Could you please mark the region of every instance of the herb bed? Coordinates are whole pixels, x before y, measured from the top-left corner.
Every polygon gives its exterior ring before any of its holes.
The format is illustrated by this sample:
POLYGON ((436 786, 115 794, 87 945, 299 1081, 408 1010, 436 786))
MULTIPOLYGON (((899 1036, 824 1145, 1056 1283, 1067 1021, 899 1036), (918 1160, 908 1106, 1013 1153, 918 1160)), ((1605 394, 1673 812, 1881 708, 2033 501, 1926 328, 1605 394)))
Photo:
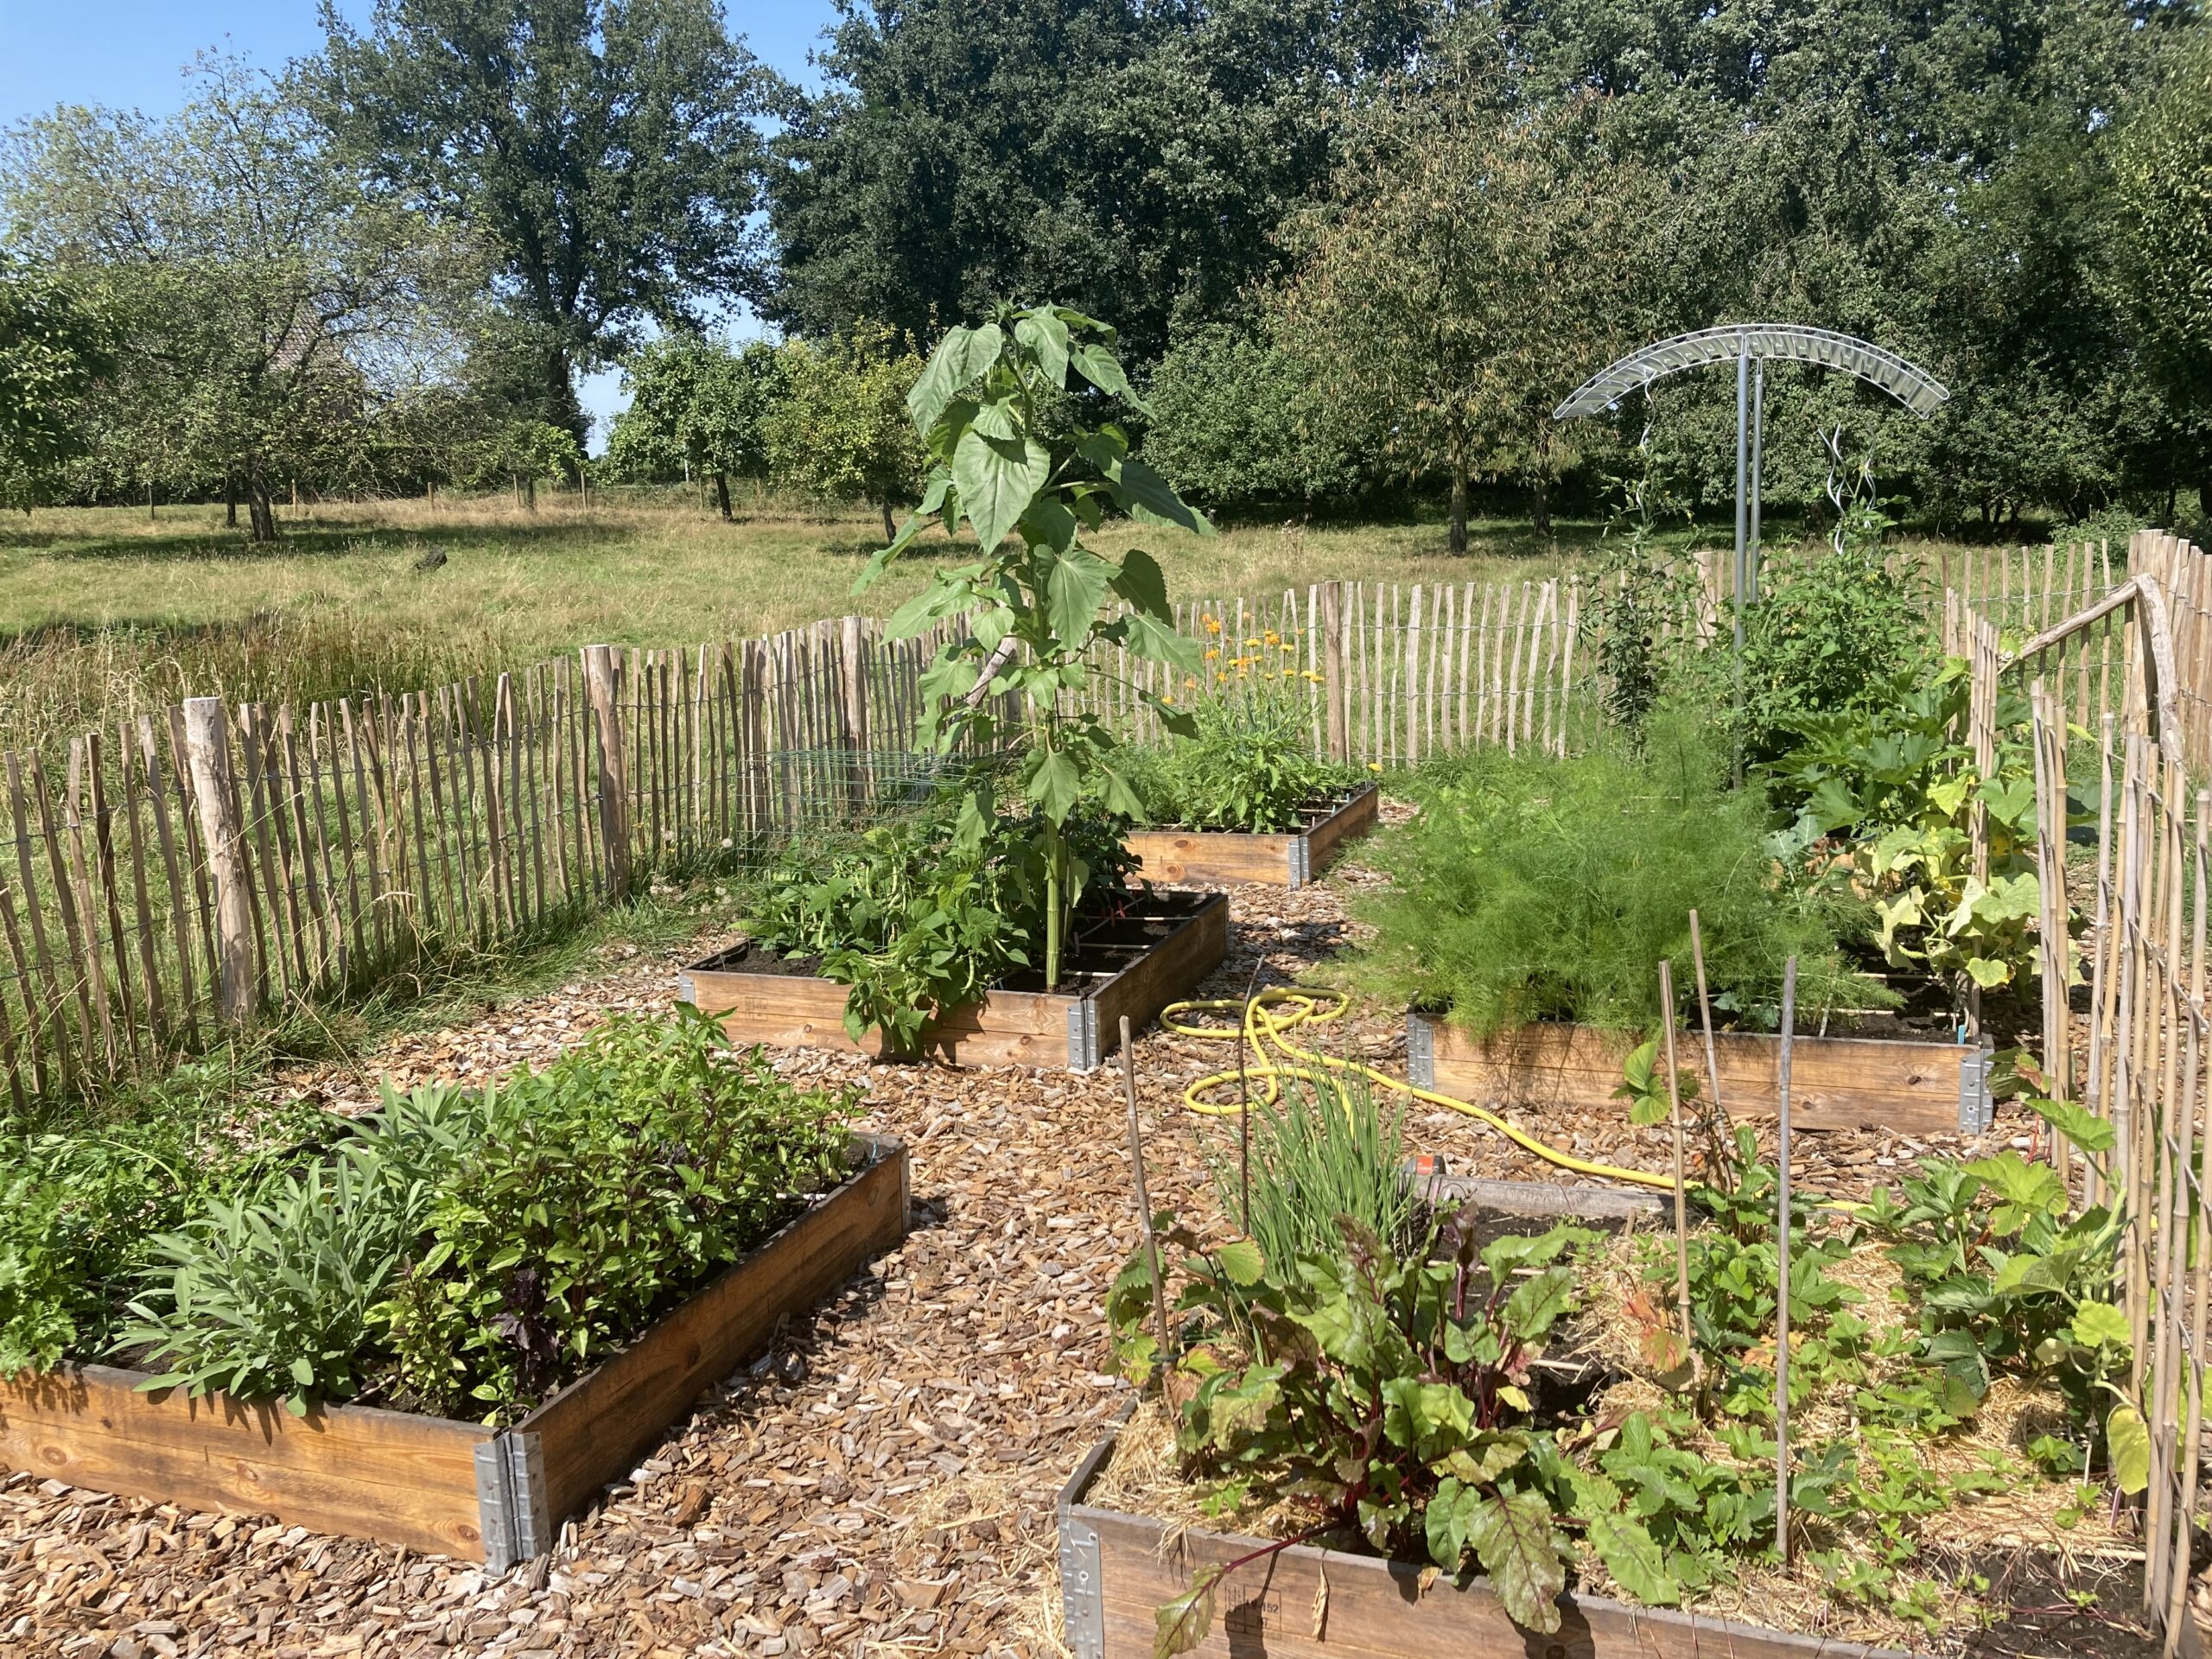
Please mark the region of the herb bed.
MULTIPOLYGON (((1911 1135, 1982 1133, 1993 1122, 1990 1043, 1798 1035, 1792 1045, 1792 1126, 1807 1130, 1850 1129, 1870 1125, 1911 1135)), ((1565 1022, 1525 1024, 1477 1042, 1433 1014, 1414 1008, 1407 1015, 1408 1074, 1415 1085, 1477 1101, 1497 1098, 1534 1106, 1617 1110, 1624 1058, 1639 1039, 1631 1033, 1565 1022)), ((1770 1115, 1778 1111, 1779 1037, 1757 1033, 1719 1032, 1713 1038, 1722 1103, 1732 1115, 1770 1115)), ((1702 1039, 1694 1033, 1685 1039, 1677 1058, 1686 1071, 1703 1076, 1702 1039)))
MULTIPOLYGON (((1139 1027, 1169 1002, 1185 995, 1221 963, 1228 947, 1229 902, 1222 893, 1152 893, 1078 931, 1079 950, 1071 954, 1059 991, 1046 991, 1033 974, 1012 976, 977 1001, 925 1023, 915 1052, 955 1064, 1061 1066, 1078 1071, 1094 1069, 1115 1046, 1122 1017, 1139 1027)), ((677 998, 719 1020, 734 1042, 883 1054, 880 1030, 855 1043, 843 1024, 849 988, 817 975, 810 959, 773 957, 748 944, 688 967, 677 975, 677 998)))
POLYGON ((856 1135, 850 1144, 855 1173, 744 1258, 727 1268, 617 1353, 548 1399, 510 1429, 371 1407, 315 1404, 296 1417, 277 1401, 238 1402, 215 1393, 193 1399, 182 1387, 142 1393, 148 1374, 105 1365, 74 1365, 0 1384, 0 1465, 80 1485, 207 1510, 271 1515, 294 1524, 487 1562, 497 1571, 549 1549, 562 1522, 632 1465, 704 1390, 755 1352, 785 1317, 798 1315, 906 1234, 909 1185, 906 1147, 895 1139, 856 1135))
POLYGON ((1305 808, 1307 823, 1301 831, 1272 834, 1170 827, 1132 830, 1124 842, 1147 879, 1173 883, 1258 883, 1298 889, 1320 875, 1340 855, 1345 846, 1370 832, 1379 820, 1379 787, 1372 784, 1305 808))

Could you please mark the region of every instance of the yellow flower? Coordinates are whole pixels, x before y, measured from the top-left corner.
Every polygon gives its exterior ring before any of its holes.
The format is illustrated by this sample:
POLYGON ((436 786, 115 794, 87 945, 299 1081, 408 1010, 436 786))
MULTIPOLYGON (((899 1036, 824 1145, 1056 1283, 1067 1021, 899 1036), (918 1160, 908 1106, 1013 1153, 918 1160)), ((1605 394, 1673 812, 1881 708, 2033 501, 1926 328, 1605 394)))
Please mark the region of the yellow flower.
POLYGON ((1383 770, 1382 764, 1378 762, 1369 762, 1367 769, 1373 772, 1379 773, 1383 770))
POLYGON ((1186 676, 1184 683, 1187 690, 1198 686, 1198 681, 1195 677, 1186 676))
POLYGON ((1246 638, 1242 643, 1247 646, 1259 646, 1262 642, 1258 637, 1246 638))
POLYGON ((1204 625, 1209 632, 1215 635, 1220 634, 1222 631, 1222 625, 1218 619, 1209 615, 1204 619, 1204 625))
POLYGON ((1204 653, 1204 657, 1209 660, 1218 658, 1220 652, 1218 648, 1208 648, 1204 653))
POLYGON ((1229 677, 1226 672, 1217 671, 1216 676, 1217 683, 1225 683, 1229 677))
POLYGON ((1171 694, 1163 694, 1160 700, 1164 704, 1172 705, 1176 702, 1174 696, 1171 694))
POLYGON ((1276 645, 1281 643, 1281 636, 1276 631, 1269 630, 1264 633, 1265 642, 1269 645, 1276 645))
POLYGON ((1294 643, 1286 642, 1281 645, 1281 649, 1286 653, 1294 656, 1297 648, 1294 643))

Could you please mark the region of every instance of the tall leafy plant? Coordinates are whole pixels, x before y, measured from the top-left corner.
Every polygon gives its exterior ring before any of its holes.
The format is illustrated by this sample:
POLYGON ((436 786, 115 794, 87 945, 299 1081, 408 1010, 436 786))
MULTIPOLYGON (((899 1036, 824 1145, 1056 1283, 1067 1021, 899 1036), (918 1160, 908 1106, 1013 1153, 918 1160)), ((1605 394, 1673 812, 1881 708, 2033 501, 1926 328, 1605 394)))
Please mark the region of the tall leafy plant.
MULTIPOLYGON (((1155 472, 1130 456, 1127 434, 1115 423, 1087 424, 1089 410, 1108 397, 1144 411, 1115 356, 1113 327, 1065 307, 1002 308, 990 323, 947 332, 906 400, 931 462, 920 505, 855 585, 861 592, 906 552, 929 523, 973 528, 981 556, 937 570, 928 588, 894 613, 887 630, 893 639, 913 637, 944 620, 963 619, 967 635, 946 645, 922 681, 927 704, 924 733, 947 748, 964 739, 991 748, 1011 741, 1021 751, 1014 784, 1036 810, 1037 848, 1047 881, 1043 969, 1047 988, 1058 988, 1067 923, 1090 873, 1067 840, 1068 820, 1087 799, 1116 814, 1139 815, 1142 806, 1116 763, 1114 734, 1096 715, 1065 708, 1065 696, 1085 685, 1095 647, 1110 645, 1194 675, 1201 666, 1196 646, 1176 634, 1160 564, 1138 548, 1115 561, 1082 544, 1113 509, 1140 521, 1211 536, 1213 528, 1155 472), (1004 693, 1018 711, 1009 718, 995 704, 1004 693)), ((1188 717, 1148 692, 1137 693, 1173 731, 1190 733, 1188 717)), ((980 834, 989 802, 972 797, 966 824, 980 834)))

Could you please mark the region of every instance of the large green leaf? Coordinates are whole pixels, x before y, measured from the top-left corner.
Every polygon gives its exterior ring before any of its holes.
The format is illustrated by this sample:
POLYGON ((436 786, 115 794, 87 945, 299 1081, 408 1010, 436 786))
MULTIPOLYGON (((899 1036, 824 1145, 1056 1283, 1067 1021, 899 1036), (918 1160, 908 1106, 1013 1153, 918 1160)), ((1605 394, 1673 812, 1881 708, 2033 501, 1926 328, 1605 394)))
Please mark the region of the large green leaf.
POLYGON ((1039 368, 1052 385, 1057 388, 1065 385, 1070 350, 1070 338, 1067 325, 1051 307, 1039 307, 1015 324, 1015 339, 1034 354, 1039 368))
POLYGON ((1549 1635, 1560 1629, 1561 1616, 1556 1599, 1565 1586, 1564 1567, 1555 1531, 1552 1505, 1536 1492, 1516 1492, 1480 1501, 1467 1517, 1467 1535, 1508 1615, 1524 1628, 1549 1635))
POLYGON ((954 448, 950 473, 967 515, 985 552, 990 552, 1019 522, 1050 476, 1050 453, 1033 438, 989 435, 977 425, 971 425, 954 448))
POLYGON ((1473 1403, 1461 1389, 1449 1382, 1426 1382, 1412 1377, 1392 1377, 1383 1383, 1384 1432, 1392 1442, 1414 1452, 1424 1464, 1441 1459, 1463 1445, 1473 1427, 1473 1403))
POLYGON ((955 379, 955 373, 963 365, 972 331, 963 326, 955 326, 939 340, 921 375, 907 395, 906 404, 916 429, 925 435, 954 393, 967 381, 965 375, 955 379))
POLYGON ((1155 559, 1143 549, 1131 549, 1126 553, 1111 584, 1116 594, 1136 610, 1158 620, 1173 622, 1173 610, 1168 596, 1165 574, 1155 559))
POLYGON ((2140 1413, 2130 1403, 2116 1405, 2106 1421, 2107 1455, 2113 1481, 2122 1494, 2133 1495, 2144 1491, 2148 1485, 2152 1446, 2147 1427, 2140 1413))
POLYGON ((1209 538, 1217 533, 1210 520, 1184 502, 1166 480, 1140 460, 1124 460, 1109 482, 1118 505, 1135 520, 1187 530, 1209 538))
POLYGON ((2024 1103, 2074 1145, 2087 1153, 2101 1153, 2110 1149, 2115 1144, 2116 1132, 2111 1122, 2096 1117, 2078 1104, 2071 1102, 2031 1098, 2024 1103))
POLYGON ((2124 1351, 2131 1345, 2132 1333, 2126 1314, 2119 1308, 2107 1302, 2084 1301, 2075 1311, 2071 1327, 2074 1340, 2087 1346, 2107 1345, 2124 1351))
POLYGON ((1086 341, 1071 346, 1070 360, 1084 378, 1104 392, 1120 397, 1140 408, 1144 406, 1132 389, 1116 357, 1103 346, 1086 341))
POLYGON ((1198 1569, 1187 1592, 1155 1609, 1154 1659, 1173 1659, 1173 1656, 1192 1651, 1203 1642, 1211 1629, 1215 1612, 1214 1586, 1220 1576, 1220 1567, 1210 1564, 1198 1569))
POLYGON ((1079 649, 1088 635, 1114 574, 1111 563, 1082 547, 1073 547, 1055 556, 1047 569, 1045 598, 1046 619, 1054 636, 1069 650, 1079 649))
POLYGON ((1617 1514, 1601 1513, 1589 1519, 1587 1539, 1614 1580, 1631 1595, 1648 1605, 1671 1605, 1680 1601, 1681 1589, 1666 1569, 1662 1553, 1643 1522, 1617 1514))
POLYGON ((1426 1508, 1424 1519, 1427 1543, 1433 1560, 1446 1573, 1457 1573, 1468 1545, 1469 1529, 1475 1510, 1484 1501, 1478 1490, 1457 1478, 1446 1476, 1426 1508))
POLYGON ((1551 1268, 1532 1276, 1517 1285, 1504 1304, 1501 1320, 1509 1332, 1524 1342, 1542 1336, 1571 1306, 1573 1285, 1572 1271, 1563 1268, 1551 1268))
POLYGON ((1030 781, 1027 792, 1052 822, 1065 823, 1080 799, 1082 779, 1073 760, 1064 751, 1054 750, 1043 757, 1030 781))
POLYGON ((1121 619, 1116 626, 1121 643, 1140 658, 1170 664, 1192 676, 1203 672, 1205 664, 1198 644, 1178 632, 1171 625, 1141 611, 1121 619))

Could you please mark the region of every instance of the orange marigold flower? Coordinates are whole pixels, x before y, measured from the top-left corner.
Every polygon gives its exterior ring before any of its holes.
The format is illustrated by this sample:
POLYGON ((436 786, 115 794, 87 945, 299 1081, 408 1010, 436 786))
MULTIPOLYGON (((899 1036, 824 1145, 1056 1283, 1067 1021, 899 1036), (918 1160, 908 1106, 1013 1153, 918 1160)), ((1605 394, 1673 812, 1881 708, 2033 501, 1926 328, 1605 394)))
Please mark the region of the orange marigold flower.
POLYGON ((1222 631, 1222 624, 1218 619, 1209 615, 1204 619, 1204 625, 1210 633, 1218 635, 1222 631))

